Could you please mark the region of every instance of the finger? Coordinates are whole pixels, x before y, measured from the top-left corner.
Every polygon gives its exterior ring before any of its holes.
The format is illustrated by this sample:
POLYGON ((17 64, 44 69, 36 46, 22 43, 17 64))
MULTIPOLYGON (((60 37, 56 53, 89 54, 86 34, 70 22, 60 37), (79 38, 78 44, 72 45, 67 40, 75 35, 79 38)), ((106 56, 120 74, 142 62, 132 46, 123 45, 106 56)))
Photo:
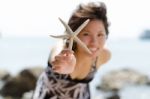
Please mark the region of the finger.
POLYGON ((58 61, 62 59, 62 55, 57 55, 56 57, 55 55, 55 60, 58 61))
POLYGON ((54 63, 57 64, 62 64, 66 63, 67 60, 68 62, 68 56, 60 55, 58 56, 56 56, 55 59, 54 63))
POLYGON ((54 61, 50 64, 52 64, 52 67, 53 71, 57 71, 61 69, 61 68, 58 63, 59 62, 54 61))
POLYGON ((69 49, 65 49, 63 50, 62 50, 61 54, 64 56, 68 56, 74 53, 75 52, 69 49))
POLYGON ((71 60, 72 60, 73 56, 73 54, 66 54, 68 55, 63 54, 63 55, 56 56, 55 58, 55 62, 58 63, 63 63, 63 64, 71 60))
POLYGON ((55 60, 55 61, 52 62, 52 66, 60 66, 66 62, 60 61, 55 60))
POLYGON ((53 71, 57 71, 60 70, 60 66, 54 66, 52 67, 53 71))
POLYGON ((61 61, 62 62, 70 61, 75 57, 73 53, 71 52, 67 53, 64 53, 62 58, 61 61))

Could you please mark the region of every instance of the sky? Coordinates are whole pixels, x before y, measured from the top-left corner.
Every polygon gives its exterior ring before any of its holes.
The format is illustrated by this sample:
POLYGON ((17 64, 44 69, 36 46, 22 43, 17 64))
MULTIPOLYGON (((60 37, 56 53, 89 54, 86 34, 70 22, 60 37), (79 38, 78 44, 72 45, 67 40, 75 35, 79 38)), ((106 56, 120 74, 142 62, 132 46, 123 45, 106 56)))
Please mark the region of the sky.
POLYGON ((110 38, 130 38, 134 37, 135 38, 139 36, 145 29, 150 29, 150 11, 149 13, 150 5, 149 7, 150 1, 148 0, 52 0, 0 0, 0 32, 1 36, 5 38, 8 37, 47 37, 51 34, 59 34, 63 33, 64 29, 63 25, 62 25, 58 19, 59 17, 65 21, 66 23, 72 13, 80 3, 86 3, 92 1, 101 1, 105 3, 106 4, 108 13, 107 13, 110 24, 109 30, 110 32, 110 38))

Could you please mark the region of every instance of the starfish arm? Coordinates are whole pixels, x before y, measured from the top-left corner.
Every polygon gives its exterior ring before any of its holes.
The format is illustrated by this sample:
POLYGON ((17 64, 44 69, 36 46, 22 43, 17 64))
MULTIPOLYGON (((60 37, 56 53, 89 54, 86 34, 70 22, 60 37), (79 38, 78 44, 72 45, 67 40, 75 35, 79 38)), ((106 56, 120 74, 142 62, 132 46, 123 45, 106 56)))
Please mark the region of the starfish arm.
POLYGON ((93 54, 91 52, 83 42, 77 37, 75 37, 74 40, 83 48, 90 54, 93 54))
POLYGON ((70 35, 72 35, 73 31, 71 29, 60 17, 59 19, 66 29, 66 33, 70 35))
POLYGON ((73 38, 70 38, 69 41, 69 49, 72 50, 73 42, 73 38))
POLYGON ((79 28, 75 31, 74 35, 78 35, 83 28, 87 25, 90 20, 88 18, 84 23, 83 22, 81 26, 80 24, 80 27, 77 27, 79 28))
POLYGON ((68 35, 60 35, 56 36, 52 35, 48 35, 54 38, 59 38, 68 39, 68 35))

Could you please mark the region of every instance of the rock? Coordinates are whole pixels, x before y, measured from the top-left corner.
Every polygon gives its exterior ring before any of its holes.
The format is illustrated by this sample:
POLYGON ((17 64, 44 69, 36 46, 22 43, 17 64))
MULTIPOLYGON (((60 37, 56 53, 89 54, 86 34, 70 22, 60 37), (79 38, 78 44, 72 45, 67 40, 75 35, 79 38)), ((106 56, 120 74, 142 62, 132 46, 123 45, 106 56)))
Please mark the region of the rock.
POLYGON ((0 80, 3 80, 4 81, 10 78, 11 76, 9 72, 5 70, 0 70, 0 80))
POLYGON ((111 96, 107 97, 107 99, 120 99, 120 96, 118 94, 114 94, 111 96))
MULTIPOLYGON (((0 91, 1 89, 4 85, 7 80, 11 79, 11 75, 7 72, 9 71, 4 70, 0 70, 0 91)), ((0 97, 0 99, 1 99, 1 98, 0 97)))
POLYGON ((111 71, 111 72, 103 76, 102 81, 102 83, 100 84, 101 85, 96 88, 99 89, 106 91, 117 91, 126 86, 131 84, 135 85, 134 84, 138 85, 139 83, 139 85, 143 84, 147 84, 149 81, 148 76, 142 74, 136 71, 129 69, 124 69, 116 71, 111 71))
POLYGON ((40 75, 44 70, 45 69, 41 66, 37 66, 35 67, 30 68, 26 69, 29 70, 32 74, 33 72, 33 74, 37 79, 40 75))
POLYGON ((139 37, 143 40, 150 40, 150 30, 148 28, 147 30, 143 31, 142 35, 139 37))
MULTIPOLYGON (((0 91, 0 94, 4 97, 13 97, 11 98, 9 99, 21 99, 21 98, 24 94, 25 93, 35 89, 36 83, 37 80, 39 76, 44 70, 45 69, 41 67, 43 66, 35 66, 37 67, 29 68, 25 69, 20 72, 16 77, 8 78, 10 79, 6 80, 0 91)), ((0 72, 0 75, 1 79, 7 79, 9 76, 7 72, 3 72, 5 73, 0 72)))
POLYGON ((5 83, 0 92, 1 95, 5 97, 10 97, 8 96, 13 97, 15 97, 15 99, 17 98, 20 99, 24 93, 34 89, 35 88, 36 80, 37 80, 36 78, 31 71, 27 70, 23 70, 19 75, 11 79, 10 79, 5 83))
POLYGON ((22 99, 32 99, 33 94, 33 90, 25 93, 24 92, 22 99))

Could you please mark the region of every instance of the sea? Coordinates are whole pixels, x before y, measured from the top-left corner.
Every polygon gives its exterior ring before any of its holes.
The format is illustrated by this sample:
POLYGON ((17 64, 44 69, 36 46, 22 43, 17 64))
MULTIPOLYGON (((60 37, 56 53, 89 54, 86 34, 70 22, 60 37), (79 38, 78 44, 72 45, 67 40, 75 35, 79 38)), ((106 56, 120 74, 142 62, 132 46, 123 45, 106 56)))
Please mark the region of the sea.
MULTIPOLYGON (((44 69, 47 65, 47 63, 50 51, 52 47, 57 45, 58 44, 58 40, 52 39, 48 37, 35 37, 37 38, 29 37, 24 37, 26 38, 20 37, 9 37, 5 38, 0 38, 0 68, 1 70, 5 70, 9 72, 13 75, 15 75, 25 68, 35 67, 38 66, 42 66, 44 69)), ((94 79, 91 84, 91 91, 93 99, 105 99, 105 98, 101 92, 96 91, 95 86, 97 86, 101 81, 102 76, 108 73, 113 70, 118 70, 126 68, 133 69, 141 73, 150 77, 150 39, 148 40, 142 40, 138 38, 128 38, 124 39, 113 39, 109 40, 109 38, 106 43, 106 47, 111 51, 111 57, 110 61, 102 66, 98 71, 94 79)), ((121 99, 150 99, 150 87, 145 86, 141 86, 135 87, 132 86, 123 90, 121 94, 120 92, 121 99)))

